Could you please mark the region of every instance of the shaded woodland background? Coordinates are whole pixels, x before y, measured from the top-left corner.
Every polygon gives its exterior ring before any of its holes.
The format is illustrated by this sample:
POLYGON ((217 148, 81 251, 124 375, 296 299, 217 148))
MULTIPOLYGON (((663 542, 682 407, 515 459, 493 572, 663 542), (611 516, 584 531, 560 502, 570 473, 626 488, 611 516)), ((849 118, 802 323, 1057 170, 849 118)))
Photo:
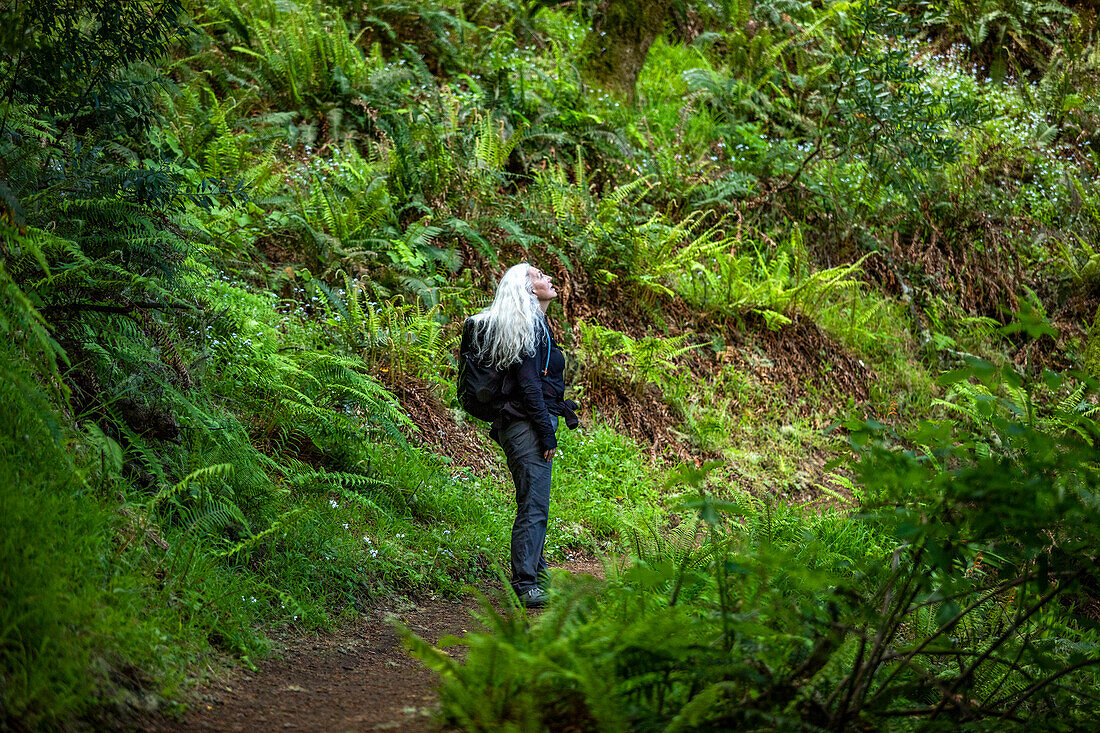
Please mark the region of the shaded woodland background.
POLYGON ((551 561, 575 551, 615 556, 605 583, 559 577, 556 603, 530 627, 519 612, 491 613, 462 665, 410 635, 412 652, 442 674, 442 716, 467 730, 636 730, 1087 727, 1097 714, 1097 400, 1100 288, 1100 49, 1092 4, 998 0, 899 3, 782 0, 387 2, 15 0, 0 4, 0 686, 3 726, 17 730, 113 726, 138 710, 169 709, 220 663, 250 663, 268 652, 271 629, 327 629, 381 594, 458 593, 503 565, 512 511, 506 472, 483 427, 463 418, 454 399, 454 354, 463 317, 481 307, 506 266, 526 259, 554 275, 561 297, 550 313, 570 354, 571 393, 584 407, 584 430, 561 437, 548 549, 551 561))

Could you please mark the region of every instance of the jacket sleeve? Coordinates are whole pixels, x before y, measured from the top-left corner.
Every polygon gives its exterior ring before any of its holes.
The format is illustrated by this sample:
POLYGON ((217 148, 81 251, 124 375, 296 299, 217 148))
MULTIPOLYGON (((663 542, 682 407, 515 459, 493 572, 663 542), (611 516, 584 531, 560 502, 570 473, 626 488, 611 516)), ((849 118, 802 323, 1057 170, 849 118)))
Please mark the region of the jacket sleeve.
POLYGON ((544 398, 541 378, 535 355, 522 359, 517 372, 517 380, 519 388, 521 403, 539 438, 543 450, 557 448, 557 442, 552 421, 544 398))

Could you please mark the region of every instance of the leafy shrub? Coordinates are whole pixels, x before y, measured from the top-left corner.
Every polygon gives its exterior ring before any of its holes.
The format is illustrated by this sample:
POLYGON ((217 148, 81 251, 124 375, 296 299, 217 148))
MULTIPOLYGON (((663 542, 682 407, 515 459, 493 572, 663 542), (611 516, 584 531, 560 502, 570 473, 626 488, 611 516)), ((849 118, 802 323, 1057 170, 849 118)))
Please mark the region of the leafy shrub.
POLYGON ((578 347, 578 356, 585 368, 588 383, 592 389, 601 389, 609 385, 626 385, 640 395, 648 384, 660 386, 665 382, 669 374, 682 368, 676 359, 697 348, 695 344, 685 344, 691 334, 667 338, 656 336, 647 336, 635 339, 623 333, 595 324, 590 324, 580 321, 577 325, 580 335, 578 347))
MULTIPOLYGON (((972 433, 958 425, 925 426, 909 437, 927 451, 923 454, 876 439, 877 424, 851 422, 854 465, 865 495, 862 514, 838 524, 836 516, 804 517, 739 500, 716 500, 702 490, 707 468, 682 468, 679 478, 698 489, 681 503, 699 517, 677 541, 637 542, 632 564, 602 587, 569 583, 544 615, 528 621, 521 610, 485 611, 487 631, 453 641, 470 647, 463 663, 409 636, 410 649, 442 676, 443 718, 475 731, 501 726, 530 731, 561 723, 592 730, 706 730, 747 726, 893 729, 900 718, 922 725, 1032 725, 1047 716, 1058 725, 1088 725, 1099 649, 1087 609, 1095 602, 1095 495, 1100 479, 1090 444, 1100 425, 1077 414, 1070 433, 1039 428, 1022 414, 995 410, 991 415, 1008 439, 993 452, 975 451, 972 433)), ((1016 373, 977 367, 965 373, 988 384, 1016 373)))

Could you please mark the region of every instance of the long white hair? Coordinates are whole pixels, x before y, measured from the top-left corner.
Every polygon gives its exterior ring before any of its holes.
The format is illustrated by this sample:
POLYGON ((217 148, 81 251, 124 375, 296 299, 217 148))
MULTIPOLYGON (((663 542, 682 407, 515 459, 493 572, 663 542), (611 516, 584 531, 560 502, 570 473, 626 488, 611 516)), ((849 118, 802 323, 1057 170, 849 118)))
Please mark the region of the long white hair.
POLYGON ((529 263, 520 263, 508 269, 498 285, 491 305, 471 317, 475 325, 473 332, 475 352, 483 359, 490 362, 499 369, 505 368, 535 353, 540 329, 540 319, 544 318, 529 275, 529 263))

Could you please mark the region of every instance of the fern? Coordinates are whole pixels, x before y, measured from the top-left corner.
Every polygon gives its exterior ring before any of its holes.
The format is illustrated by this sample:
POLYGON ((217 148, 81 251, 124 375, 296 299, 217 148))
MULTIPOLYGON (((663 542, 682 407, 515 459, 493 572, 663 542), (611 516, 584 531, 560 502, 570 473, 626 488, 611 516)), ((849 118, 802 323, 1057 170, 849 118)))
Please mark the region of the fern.
POLYGON ((301 508, 296 508, 280 514, 268 528, 256 534, 252 534, 248 538, 217 554, 217 558, 226 559, 257 546, 269 537, 280 532, 286 532, 293 524, 304 516, 305 510, 301 508))
POLYGON ((722 221, 698 233, 707 215, 697 210, 676 224, 671 224, 661 215, 655 215, 639 227, 635 239, 637 252, 631 280, 645 290, 653 291, 666 296, 675 295, 672 288, 679 274, 691 270, 699 263, 711 261, 730 247, 730 240, 723 236, 722 221))
POLYGON ((320 470, 303 473, 294 476, 290 481, 291 485, 301 488, 307 487, 315 491, 319 491, 328 489, 349 490, 349 487, 358 489, 386 487, 387 483, 378 479, 360 474, 344 472, 333 472, 320 470))
POLYGON ((1100 253, 1089 243, 1078 236, 1074 236, 1076 248, 1072 248, 1062 237, 1055 237, 1054 241, 1065 272, 1078 284, 1091 283, 1100 279, 1100 253))
POLYGON ((205 539, 219 544, 223 541, 228 530, 243 530, 245 534, 252 536, 248 521, 241 509, 230 498, 223 496, 217 497, 207 496, 200 500, 180 507, 179 512, 184 525, 183 536, 192 539, 205 539))
POLYGON ((578 355, 589 371, 591 380, 600 381, 609 377, 640 389, 647 384, 662 385, 664 376, 682 368, 677 360, 686 353, 699 348, 700 344, 686 344, 690 333, 667 339, 649 335, 636 340, 623 333, 599 325, 578 321, 577 326, 580 333, 580 345, 578 355))
POLYGON ((32 262, 50 277, 50 269, 42 248, 42 241, 51 239, 47 234, 31 229, 20 232, 6 223, 0 221, 0 234, 5 235, 6 243, 0 251, 4 256, 0 261, 0 336, 9 339, 16 339, 35 364, 41 365, 44 377, 57 396, 61 396, 60 383, 57 379, 59 364, 65 362, 66 354, 50 332, 49 324, 16 279, 23 280, 29 268, 28 263, 32 262), (11 261, 7 258, 12 254, 16 255, 11 261))
POLYGON ((441 303, 425 309, 418 300, 408 304, 401 295, 383 301, 376 289, 353 281, 344 275, 345 288, 339 294, 329 288, 326 298, 335 317, 332 322, 343 335, 346 343, 368 361, 394 371, 395 375, 410 373, 446 384, 451 380, 440 374, 439 365, 449 362, 451 352, 457 344, 457 335, 446 336, 440 320, 441 303))
POLYGON ((978 443, 980 452, 987 456, 993 451, 1014 450, 1011 423, 1006 423, 1005 419, 1033 422, 1034 428, 1054 436, 1063 436, 1071 433, 1092 446, 1095 440, 1095 417, 1100 411, 1087 385, 1065 386, 1065 394, 1040 411, 1037 407, 1037 397, 1022 384, 1015 386, 1008 382, 989 384, 961 381, 953 384, 945 398, 932 400, 934 404, 961 418, 978 433, 990 434, 990 441, 978 443))
POLYGON ((853 263, 817 271, 804 279, 792 288, 782 291, 779 297, 779 302, 789 308, 801 311, 813 318, 827 300, 846 290, 860 288, 862 284, 860 280, 852 279, 852 275, 861 272, 863 262, 873 253, 868 253, 853 263))
POLYGON ((706 528, 699 522, 684 521, 673 528, 667 530, 653 526, 651 523, 629 524, 625 529, 625 537, 633 555, 638 561, 654 566, 662 565, 674 568, 692 569, 705 568, 713 559, 715 550, 714 545, 706 540, 706 528))
POLYGON ((217 464, 194 470, 174 485, 158 493, 150 499, 148 506, 150 510, 154 509, 162 502, 177 496, 189 488, 192 483, 199 482, 211 478, 221 478, 232 472, 233 468, 232 464, 217 464))
POLYGON ((491 116, 485 115, 475 124, 478 131, 475 149, 477 158, 491 174, 498 174, 503 171, 509 158, 516 146, 523 138, 527 125, 523 123, 506 137, 502 120, 499 132, 494 120, 491 116))

